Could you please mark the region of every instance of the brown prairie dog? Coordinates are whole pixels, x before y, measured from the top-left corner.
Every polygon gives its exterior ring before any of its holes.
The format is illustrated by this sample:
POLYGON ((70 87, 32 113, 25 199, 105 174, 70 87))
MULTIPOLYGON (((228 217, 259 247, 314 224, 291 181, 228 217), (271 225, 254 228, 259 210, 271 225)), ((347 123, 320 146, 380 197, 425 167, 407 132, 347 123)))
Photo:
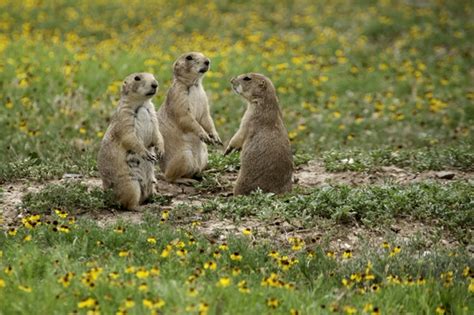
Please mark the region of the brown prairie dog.
POLYGON ((247 108, 240 125, 239 129, 229 142, 224 154, 228 154, 234 150, 242 150, 240 158, 241 162, 241 168, 234 189, 234 195, 240 195, 247 194, 259 188, 265 192, 282 193, 290 191, 292 187, 292 180, 293 164, 291 150, 286 128, 283 121, 275 89, 271 81, 262 74, 254 73, 247 73, 231 79, 232 89, 247 101, 247 108))
POLYGON ((104 189, 111 188, 122 206, 130 210, 134 210, 155 192, 154 186, 156 182, 154 171, 155 162, 164 154, 164 143, 158 128, 155 108, 150 99, 157 93, 158 83, 152 74, 146 73, 135 73, 130 75, 124 80, 121 91, 121 98, 102 141, 98 156, 98 167, 103 183, 104 189))
POLYGON ((206 144, 222 144, 211 117, 207 96, 202 85, 203 76, 209 69, 211 61, 200 52, 191 52, 182 55, 176 60, 173 66, 173 81, 166 98, 158 113, 159 128, 165 141, 165 154, 160 163, 160 167, 167 181, 185 184, 195 182, 192 178, 196 176, 206 167, 208 159, 208 153, 206 144))

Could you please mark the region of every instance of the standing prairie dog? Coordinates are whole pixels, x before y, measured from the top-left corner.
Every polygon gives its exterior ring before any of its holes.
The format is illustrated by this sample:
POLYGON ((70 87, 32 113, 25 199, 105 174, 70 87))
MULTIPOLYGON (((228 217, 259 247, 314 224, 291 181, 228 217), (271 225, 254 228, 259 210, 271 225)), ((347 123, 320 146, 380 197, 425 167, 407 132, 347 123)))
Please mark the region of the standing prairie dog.
POLYGON ((230 141, 225 151, 225 155, 233 151, 242 149, 240 171, 234 189, 234 195, 242 195, 247 194, 259 188, 265 192, 282 193, 290 191, 292 187, 292 178, 293 166, 291 150, 286 128, 283 121, 275 89, 271 81, 262 74, 254 73, 247 73, 231 79, 232 89, 247 101, 247 108, 237 132, 230 141))
POLYGON ((211 61, 200 52, 191 52, 182 55, 176 60, 173 66, 173 82, 167 93, 166 99, 157 114, 160 130, 165 141, 165 153, 163 158, 160 162, 160 167, 167 181, 188 184, 196 181, 193 178, 206 167, 208 158, 207 144, 222 144, 211 117, 207 97, 202 85, 202 78, 209 69, 211 61))
POLYGON ((135 73, 130 75, 124 80, 121 91, 121 98, 102 141, 98 156, 98 167, 103 183, 104 189, 111 188, 122 206, 130 210, 137 210, 138 206, 151 196, 155 191, 154 185, 156 181, 154 171, 154 163, 164 154, 164 143, 158 128, 155 108, 150 99, 157 93, 158 83, 152 74, 146 73, 135 73))

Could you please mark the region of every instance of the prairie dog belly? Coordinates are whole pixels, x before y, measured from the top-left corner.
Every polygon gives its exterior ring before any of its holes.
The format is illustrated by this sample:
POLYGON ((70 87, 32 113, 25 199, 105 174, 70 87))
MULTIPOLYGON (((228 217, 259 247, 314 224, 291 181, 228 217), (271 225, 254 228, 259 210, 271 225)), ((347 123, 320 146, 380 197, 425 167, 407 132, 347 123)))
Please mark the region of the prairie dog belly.
POLYGON ((201 84, 197 86, 192 86, 189 90, 188 99, 189 97, 190 110, 193 115, 197 121, 200 121, 205 114, 206 112, 208 100, 207 101, 207 96, 201 84))
POLYGON ((193 163, 192 168, 194 173, 196 170, 201 171, 205 168, 207 164, 208 152, 206 144, 201 141, 198 136, 192 133, 187 133, 183 135, 183 140, 184 144, 182 149, 189 162, 193 163))
POLYGON ((153 131, 155 127, 151 114, 145 106, 141 106, 137 111, 136 115, 135 124, 135 131, 138 137, 144 144, 147 148, 151 145, 153 137, 153 131))

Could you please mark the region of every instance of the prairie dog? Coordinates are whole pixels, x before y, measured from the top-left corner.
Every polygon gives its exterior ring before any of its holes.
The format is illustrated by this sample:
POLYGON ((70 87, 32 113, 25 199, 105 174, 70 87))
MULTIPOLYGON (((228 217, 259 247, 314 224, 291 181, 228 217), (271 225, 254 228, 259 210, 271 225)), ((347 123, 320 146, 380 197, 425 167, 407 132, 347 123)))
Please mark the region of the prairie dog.
POLYGON ((225 151, 225 155, 235 150, 243 149, 240 156, 241 168, 234 189, 234 195, 248 194, 258 188, 265 192, 282 193, 290 191, 292 187, 292 180, 293 164, 291 150, 286 128, 283 121, 275 89, 271 81, 262 74, 254 73, 247 73, 231 79, 232 89, 247 101, 247 108, 240 125, 239 129, 230 141, 225 151))
POLYGON ((192 178, 196 176, 206 167, 208 159, 208 153, 206 144, 222 144, 210 114, 208 99, 202 84, 203 75, 210 69, 210 60, 201 53, 197 52, 190 52, 182 55, 176 60, 173 66, 173 80, 164 102, 157 113, 160 131, 165 141, 165 153, 163 158, 160 162, 160 167, 167 181, 185 184, 195 182, 192 178))
POLYGON ((124 80, 121 90, 121 98, 102 141, 98 156, 98 167, 102 180, 104 189, 111 188, 122 206, 130 210, 137 210, 138 206, 151 196, 155 191, 154 185, 156 181, 154 171, 154 164, 164 153, 164 142, 158 128, 155 108, 150 99, 157 93, 158 83, 152 74, 146 73, 135 73, 130 75, 124 80))

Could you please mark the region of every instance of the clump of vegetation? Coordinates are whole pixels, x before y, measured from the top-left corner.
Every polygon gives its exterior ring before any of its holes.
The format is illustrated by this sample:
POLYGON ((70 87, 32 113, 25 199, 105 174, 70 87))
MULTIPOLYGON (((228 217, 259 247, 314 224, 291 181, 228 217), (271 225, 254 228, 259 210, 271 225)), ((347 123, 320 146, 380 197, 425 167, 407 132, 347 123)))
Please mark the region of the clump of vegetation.
POLYGON ((354 187, 342 185, 311 189, 303 192, 296 192, 280 197, 274 195, 257 192, 249 196, 241 196, 233 198, 216 198, 205 203, 202 207, 205 212, 217 212, 226 217, 237 218, 256 216, 262 219, 287 218, 298 218, 308 226, 316 225, 318 218, 328 218, 333 220, 337 223, 362 223, 368 228, 375 226, 389 225, 400 219, 410 219, 430 223, 434 222, 451 230, 461 238, 468 239, 470 235, 469 227, 474 226, 474 209, 472 205, 472 184, 460 182, 446 185, 435 183, 427 183, 413 184, 404 186, 392 184, 377 186, 368 186, 354 187))
POLYGON ((63 184, 49 184, 39 192, 35 193, 29 193, 24 196, 22 200, 22 207, 30 212, 39 213, 49 213, 55 209, 67 210, 73 212, 78 212, 95 211, 113 208, 118 208, 118 204, 114 201, 115 199, 111 191, 105 191, 98 187, 90 188, 85 184, 78 182, 67 182, 63 184))

